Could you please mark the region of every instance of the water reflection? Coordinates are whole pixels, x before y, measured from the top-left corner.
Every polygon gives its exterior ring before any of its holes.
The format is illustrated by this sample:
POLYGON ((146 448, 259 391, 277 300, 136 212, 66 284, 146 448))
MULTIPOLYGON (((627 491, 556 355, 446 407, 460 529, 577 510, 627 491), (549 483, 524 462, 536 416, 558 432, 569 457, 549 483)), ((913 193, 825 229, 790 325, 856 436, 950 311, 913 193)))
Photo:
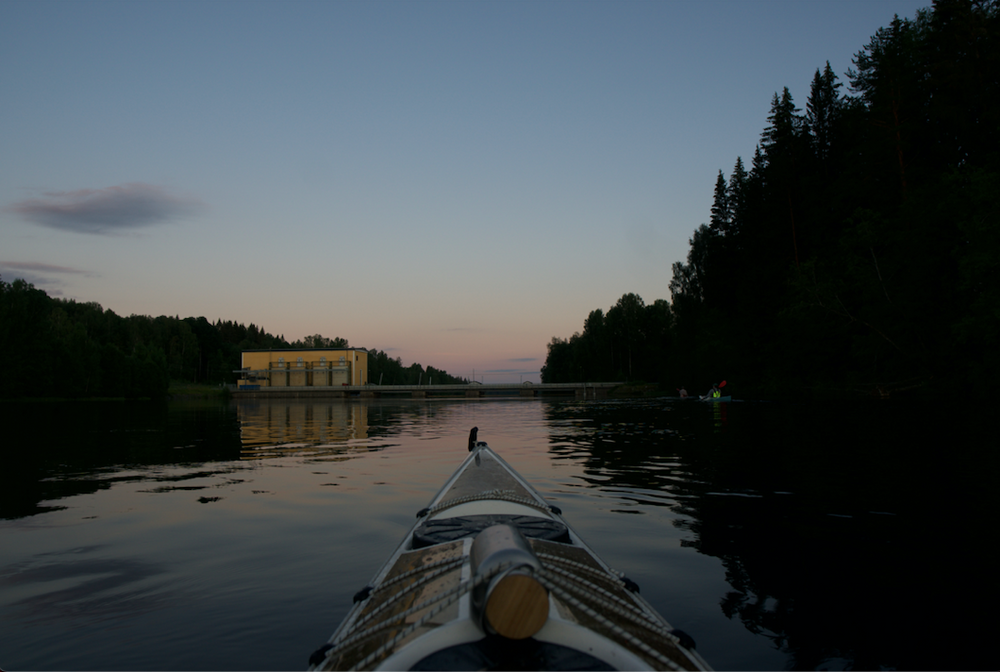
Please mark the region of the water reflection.
POLYGON ((369 437, 368 406, 366 402, 350 402, 338 401, 330 402, 269 400, 265 401, 241 400, 235 404, 240 425, 240 436, 244 448, 292 443, 315 445, 364 440, 369 437))
POLYGON ((685 468, 676 447, 688 438, 683 431, 673 426, 669 419, 674 407, 660 401, 605 401, 547 407, 547 418, 550 428, 550 455, 557 460, 574 460, 582 464, 583 472, 581 479, 588 486, 614 493, 622 502, 674 507, 678 499, 687 496, 682 487, 696 477, 685 468))
MULTIPOLYGON (((275 399, 271 400, 239 400, 233 404, 239 421, 242 460, 256 460, 289 457, 316 458, 383 450, 401 439, 421 441, 433 440, 453 435, 457 424, 462 435, 475 423, 475 411, 488 408, 479 402, 408 400, 336 400, 328 401, 275 399)), ((491 400, 488 413, 497 416, 509 415, 515 422, 524 417, 525 404, 491 400)))
POLYGON ((690 533, 681 544, 722 561, 729 589, 717 599, 721 612, 787 655, 791 669, 914 669, 966 667, 968 658, 956 657, 947 641, 969 640, 971 632, 988 639, 995 623, 996 574, 984 559, 992 555, 983 536, 996 512, 995 476, 988 468, 973 474, 964 462, 996 463, 981 447, 944 456, 929 439, 946 437, 932 417, 908 410, 852 406, 796 411, 785 406, 752 408, 752 412, 649 401, 581 404, 548 408, 553 459, 581 459, 584 483, 632 506, 670 507, 673 525, 690 533), (918 613, 949 614, 942 623, 915 623, 918 613), (941 531, 967 529, 970 534, 941 536, 941 531), (969 499, 980 501, 978 508, 961 505, 969 499))
POLYGON ((0 589, 28 593, 9 605, 21 622, 50 622, 54 619, 77 619, 88 622, 137 616, 163 607, 177 598, 173 589, 165 591, 164 567, 140 559, 102 558, 102 546, 85 546, 58 552, 41 553, 0 568, 0 589))
POLYGON ((996 655, 984 645, 996 629, 995 515, 1000 509, 1000 458, 990 435, 969 436, 962 428, 985 425, 983 420, 932 407, 729 404, 717 420, 716 405, 658 401, 557 401, 541 400, 280 402, 265 403, 0 405, 5 463, 0 473, 0 517, 18 519, 0 524, 0 645, 17 667, 78 669, 114 666, 133 669, 295 668, 344 614, 358 588, 461 459, 468 430, 472 425, 548 496, 575 510, 570 520, 591 543, 602 545, 644 578, 643 593, 670 619, 700 618, 691 630, 707 659, 720 668, 996 668, 996 655), (113 629, 76 627, 75 615, 85 612, 116 621, 113 629), (289 458, 242 461, 246 451, 289 458), (74 617, 62 627, 44 612, 74 617))
POLYGON ((301 456, 319 459, 325 456, 336 456, 346 452, 376 450, 386 446, 371 446, 369 440, 369 404, 365 401, 356 402, 334 401, 326 402, 287 400, 240 400, 235 405, 240 424, 240 433, 242 445, 241 460, 257 460, 301 456))
POLYGON ((240 447, 236 417, 227 404, 214 402, 164 404, 143 402, 68 402, 64 403, 0 403, 0 422, 4 428, 4 468, 0 470, 0 519, 16 519, 60 510, 59 500, 109 489, 113 484, 124 481, 155 480, 163 476, 163 465, 180 465, 197 469, 205 464, 238 458, 240 447))
POLYGON ((713 409, 714 426, 716 431, 720 432, 725 430, 728 422, 727 417, 727 413, 729 404, 726 402, 721 402, 717 403, 712 403, 713 409))

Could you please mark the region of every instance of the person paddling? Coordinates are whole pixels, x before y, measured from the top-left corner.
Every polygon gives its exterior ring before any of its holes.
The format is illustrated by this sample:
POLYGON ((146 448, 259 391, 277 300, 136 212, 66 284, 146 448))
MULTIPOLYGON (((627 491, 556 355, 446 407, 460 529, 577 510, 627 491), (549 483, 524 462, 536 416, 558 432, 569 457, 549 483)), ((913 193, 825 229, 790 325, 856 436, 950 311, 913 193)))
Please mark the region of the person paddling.
POLYGON ((701 399, 718 398, 722 396, 720 388, 726 386, 726 382, 725 380, 718 384, 714 384, 707 394, 701 397, 701 399))

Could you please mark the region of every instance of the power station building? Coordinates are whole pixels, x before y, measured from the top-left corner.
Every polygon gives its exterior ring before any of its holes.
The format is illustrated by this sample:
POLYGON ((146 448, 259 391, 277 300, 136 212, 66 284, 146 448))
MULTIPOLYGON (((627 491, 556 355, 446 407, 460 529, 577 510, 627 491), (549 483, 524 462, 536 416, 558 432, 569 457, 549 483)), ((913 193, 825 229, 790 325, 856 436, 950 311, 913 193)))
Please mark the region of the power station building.
POLYGON ((342 387, 348 385, 365 385, 368 381, 368 352, 364 349, 338 349, 247 350, 242 352, 240 375, 237 388, 248 390, 263 388, 301 387, 322 388, 342 387))

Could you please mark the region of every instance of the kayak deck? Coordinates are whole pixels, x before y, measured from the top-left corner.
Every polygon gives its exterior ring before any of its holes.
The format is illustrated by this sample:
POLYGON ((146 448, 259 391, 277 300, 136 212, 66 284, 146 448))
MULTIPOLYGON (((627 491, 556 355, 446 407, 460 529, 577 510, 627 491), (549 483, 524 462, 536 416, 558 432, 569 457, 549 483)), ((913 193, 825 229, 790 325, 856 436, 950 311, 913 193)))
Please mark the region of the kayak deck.
POLYGON ((484 443, 473 440, 469 457, 418 517, 416 525, 365 589, 355 596, 356 604, 327 644, 309 659, 315 669, 708 669, 687 636, 677 632, 637 594, 638 587, 609 568, 567 525, 559 513, 484 443), (477 563, 490 536, 506 530, 519 537, 520 549, 501 548, 505 563, 489 569, 477 563), (512 570, 511 552, 530 555, 531 568, 512 570), (526 635, 510 633, 535 618, 526 635), (494 629, 495 614, 503 614, 505 625, 494 629))

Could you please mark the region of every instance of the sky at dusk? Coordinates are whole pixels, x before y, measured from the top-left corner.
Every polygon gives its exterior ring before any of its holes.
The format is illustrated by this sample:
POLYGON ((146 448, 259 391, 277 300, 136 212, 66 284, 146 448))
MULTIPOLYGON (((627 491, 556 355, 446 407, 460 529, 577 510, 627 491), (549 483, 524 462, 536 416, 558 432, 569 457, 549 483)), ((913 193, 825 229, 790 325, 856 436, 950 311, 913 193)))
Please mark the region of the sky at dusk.
POLYGON ((0 273, 6 282, 22 277, 55 297, 96 302, 119 314, 202 316, 256 325, 291 340, 318 333, 461 376, 492 382, 537 380, 549 340, 579 332, 590 310, 610 308, 624 293, 635 292, 647 302, 668 298, 672 263, 685 260, 693 229, 708 221, 717 172, 729 174, 738 156, 749 166, 776 92, 786 86, 803 109, 814 72, 828 61, 845 85, 852 58, 894 14, 911 19, 929 0, 768 0, 628 2, 338 2, 3 0, 0 7, 0 273))

